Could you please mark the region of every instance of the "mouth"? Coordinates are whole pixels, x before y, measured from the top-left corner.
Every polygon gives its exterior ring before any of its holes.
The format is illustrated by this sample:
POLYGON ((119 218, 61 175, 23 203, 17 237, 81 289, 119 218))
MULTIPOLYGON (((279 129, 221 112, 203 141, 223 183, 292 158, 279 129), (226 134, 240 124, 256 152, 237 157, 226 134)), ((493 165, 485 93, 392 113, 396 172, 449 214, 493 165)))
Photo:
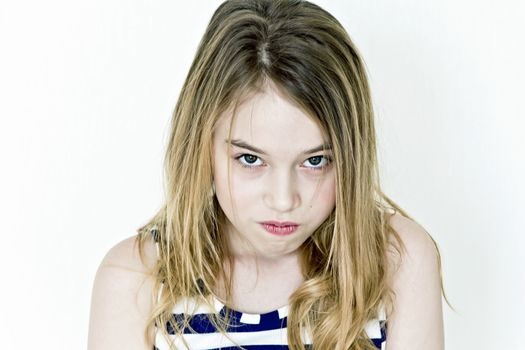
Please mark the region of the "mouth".
POLYGON ((264 222, 260 224, 266 231, 272 234, 282 236, 289 235, 295 232, 297 229, 299 225, 298 224, 286 225, 280 225, 270 224, 266 222, 264 222))

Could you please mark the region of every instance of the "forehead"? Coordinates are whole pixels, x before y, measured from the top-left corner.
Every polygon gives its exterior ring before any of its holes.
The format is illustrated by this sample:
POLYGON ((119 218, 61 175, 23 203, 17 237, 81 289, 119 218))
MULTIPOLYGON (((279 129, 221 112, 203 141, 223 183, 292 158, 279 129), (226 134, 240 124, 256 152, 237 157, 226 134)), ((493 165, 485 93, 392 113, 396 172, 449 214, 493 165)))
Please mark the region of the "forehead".
POLYGON ((231 131, 231 139, 244 141, 249 144, 263 149, 269 152, 298 151, 314 147, 322 144, 327 141, 323 138, 322 131, 316 122, 303 110, 288 98, 274 88, 267 88, 262 91, 251 95, 240 101, 234 119, 232 108, 221 115, 217 123, 214 135, 215 143, 220 142, 224 143, 228 138, 231 123, 233 117, 233 123, 231 131))

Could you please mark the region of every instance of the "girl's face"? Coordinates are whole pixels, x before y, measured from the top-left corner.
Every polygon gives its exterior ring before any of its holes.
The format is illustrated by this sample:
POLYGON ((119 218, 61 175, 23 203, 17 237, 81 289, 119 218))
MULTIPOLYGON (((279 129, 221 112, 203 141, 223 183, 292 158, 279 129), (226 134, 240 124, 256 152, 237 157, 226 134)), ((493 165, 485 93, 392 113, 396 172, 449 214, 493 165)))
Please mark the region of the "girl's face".
POLYGON ((330 151, 322 152, 321 146, 326 143, 318 126, 301 110, 270 86, 262 93, 251 98, 240 104, 230 140, 227 135, 232 113, 226 113, 218 120, 213 138, 213 172, 217 199, 228 220, 226 234, 232 254, 238 258, 257 256, 264 259, 273 260, 283 257, 291 257, 301 245, 328 216, 335 207, 335 170, 331 160, 330 151), (272 226, 264 226, 263 221, 292 222, 297 224, 295 231, 286 235, 271 233, 272 226), (228 158, 230 158, 231 194, 230 198, 228 182, 228 158), (228 143, 232 144, 232 153, 228 153, 228 143))

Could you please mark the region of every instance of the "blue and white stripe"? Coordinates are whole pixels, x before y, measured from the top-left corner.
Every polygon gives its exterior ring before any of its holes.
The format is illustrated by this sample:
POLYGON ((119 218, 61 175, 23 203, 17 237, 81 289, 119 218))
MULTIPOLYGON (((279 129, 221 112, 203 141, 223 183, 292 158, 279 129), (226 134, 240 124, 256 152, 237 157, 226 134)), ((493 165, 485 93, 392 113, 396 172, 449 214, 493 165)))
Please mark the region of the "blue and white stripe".
MULTIPOLYGON (((263 314, 250 314, 231 310, 231 326, 229 326, 226 333, 231 340, 216 330, 208 317, 217 312, 224 316, 226 306, 216 299, 213 311, 204 305, 195 305, 195 299, 186 298, 178 303, 173 310, 173 314, 176 321, 181 321, 185 314, 184 310, 191 310, 195 307, 195 311, 191 313, 190 325, 196 333, 192 333, 189 329, 185 329, 182 336, 188 344, 189 348, 185 346, 181 339, 168 324, 166 328, 177 349, 201 350, 222 349, 239 349, 235 344, 239 344, 249 350, 263 350, 288 349, 287 342, 287 326, 288 306, 263 314)), ((368 335, 378 349, 384 350, 386 345, 386 324, 384 314, 369 322, 365 328, 368 335)), ((158 350, 168 350, 169 346, 161 333, 157 330, 155 345, 158 350)), ((303 343, 307 345, 312 343, 308 334, 303 334, 303 343)))

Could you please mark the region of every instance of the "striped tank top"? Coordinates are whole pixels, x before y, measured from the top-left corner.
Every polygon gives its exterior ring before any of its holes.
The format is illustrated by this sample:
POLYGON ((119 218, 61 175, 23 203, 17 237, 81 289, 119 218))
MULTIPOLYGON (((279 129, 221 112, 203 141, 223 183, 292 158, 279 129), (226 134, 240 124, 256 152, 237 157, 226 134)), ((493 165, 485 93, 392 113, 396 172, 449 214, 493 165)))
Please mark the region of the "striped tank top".
MULTIPOLYGON (((211 309, 205 305, 197 303, 194 298, 185 298, 177 303, 171 312, 176 322, 181 321, 185 314, 185 310, 193 310, 190 320, 190 326, 195 332, 185 328, 183 337, 189 347, 187 347, 169 324, 165 328, 174 344, 176 349, 199 350, 236 350, 240 349, 236 344, 240 345, 247 350, 281 350, 288 349, 287 340, 287 319, 289 306, 287 305, 273 311, 261 314, 245 313, 229 308, 216 298, 212 298, 215 306, 211 309), (216 330, 208 317, 213 313, 218 313, 224 316, 227 309, 230 314, 230 325, 226 330, 229 339, 216 330)), ((385 350, 387 326, 385 311, 381 310, 377 318, 369 321, 365 329, 367 334, 377 349, 385 350)), ((170 346, 156 325, 155 330, 155 342, 153 350, 170 350, 170 346)), ((307 349, 311 349, 312 340, 307 333, 301 335, 307 349)), ((158 238, 157 231, 153 229, 152 233, 157 247, 157 254, 159 254, 158 238)))

